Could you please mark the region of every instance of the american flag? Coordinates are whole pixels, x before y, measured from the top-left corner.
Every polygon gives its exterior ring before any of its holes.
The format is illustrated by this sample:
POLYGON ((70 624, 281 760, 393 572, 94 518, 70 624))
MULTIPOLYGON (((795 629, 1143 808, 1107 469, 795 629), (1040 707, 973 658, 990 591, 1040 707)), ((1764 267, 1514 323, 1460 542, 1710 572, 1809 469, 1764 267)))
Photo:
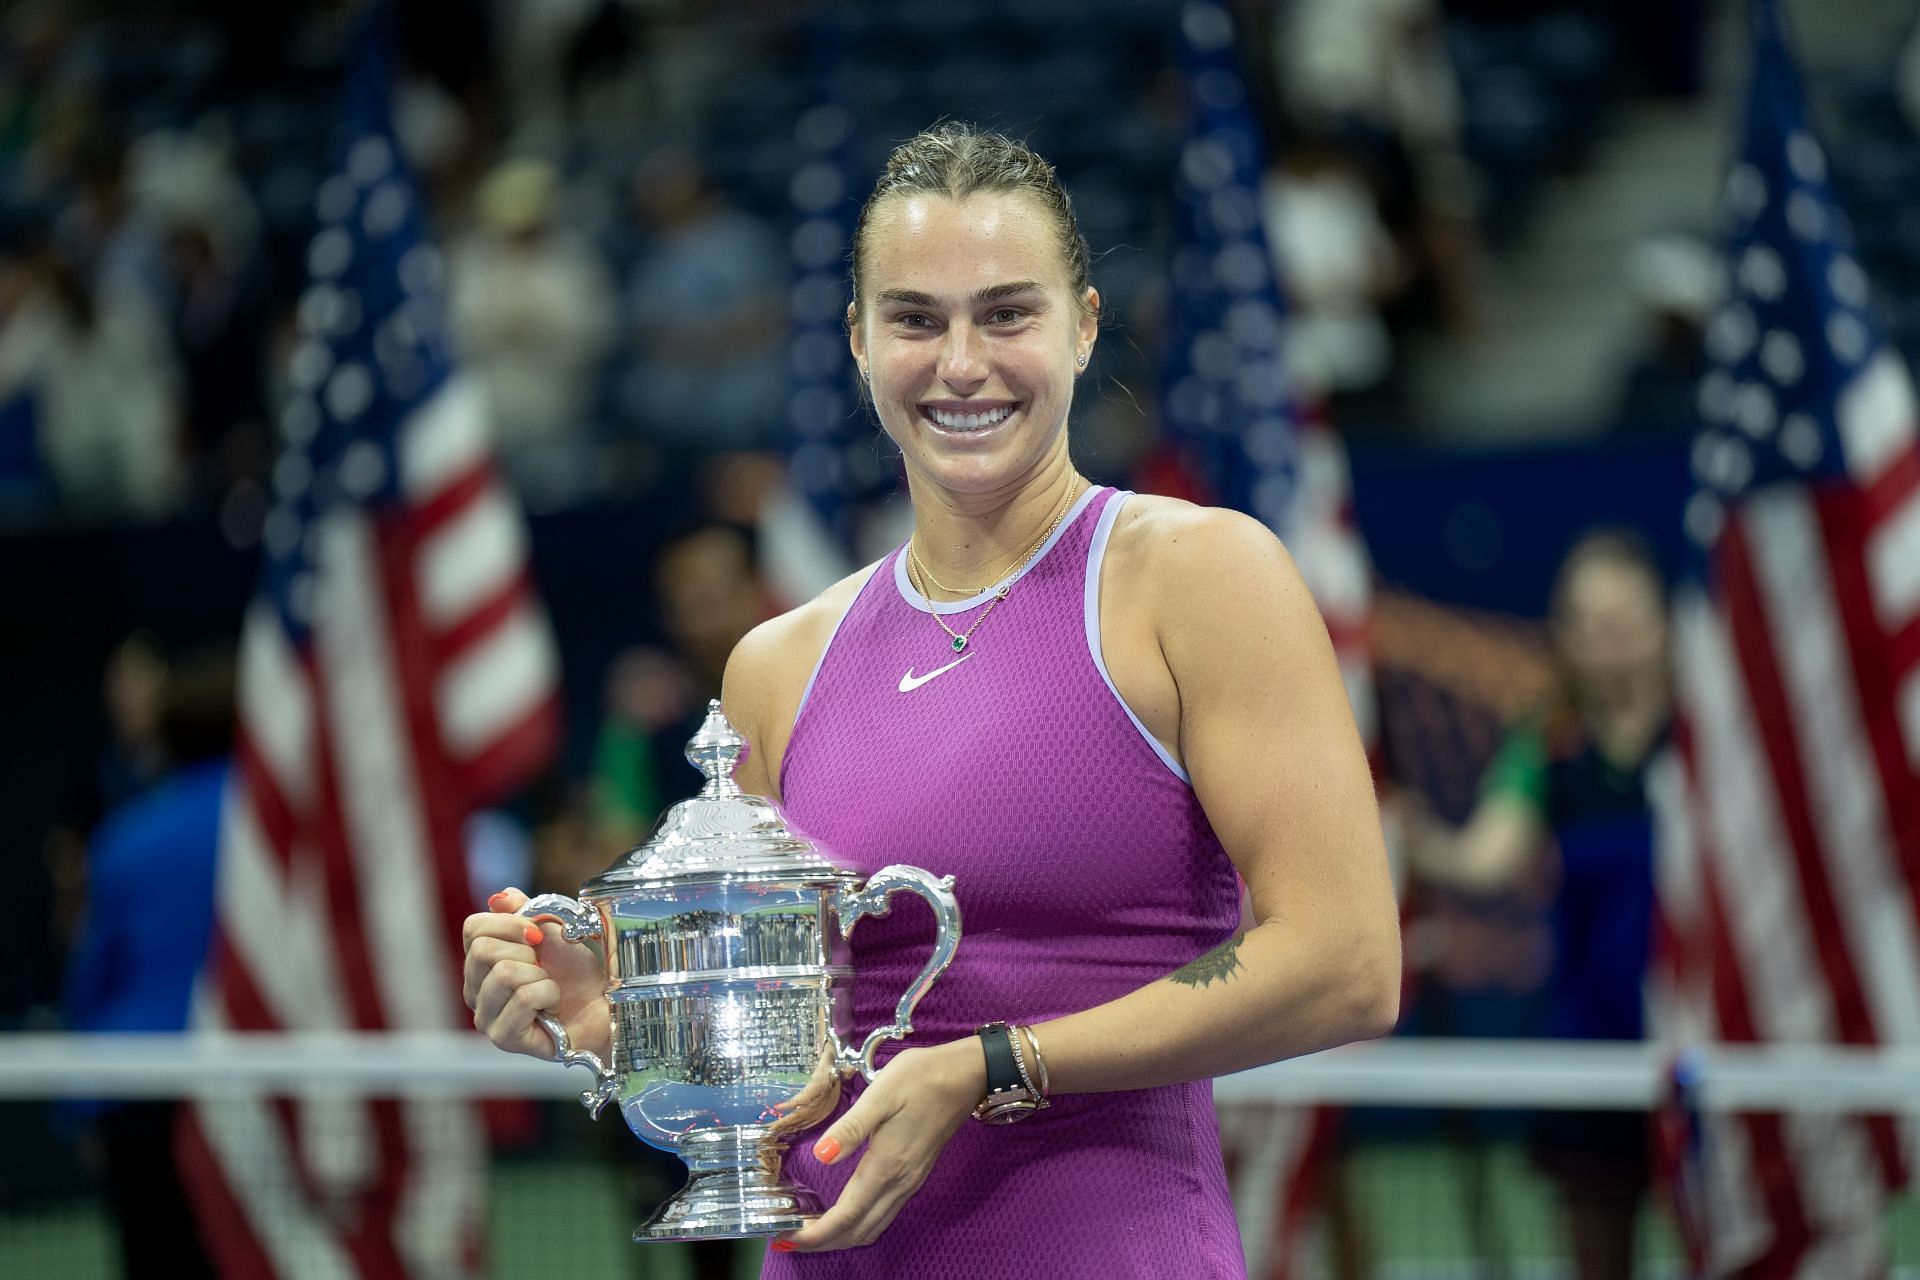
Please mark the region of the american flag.
MULTIPOLYGON (((1178 157, 1165 398, 1166 427, 1207 496, 1260 518, 1284 540, 1323 613, 1370 756, 1378 735, 1368 630, 1372 609, 1372 570, 1352 519, 1345 452, 1338 435, 1295 404, 1283 373, 1284 305, 1260 214, 1260 179, 1265 152, 1238 64, 1232 16, 1213 0, 1185 4, 1180 16, 1191 128, 1178 157)), ((1311 1273, 1315 1212, 1339 1113, 1329 1110, 1246 1105, 1221 1126, 1251 1274, 1264 1280, 1285 1280, 1311 1273)))
POLYGON ((1371 748, 1378 731, 1367 630, 1372 611, 1372 569, 1353 519, 1345 446, 1321 416, 1295 400, 1284 374, 1285 307, 1261 217, 1261 177, 1265 151, 1236 58, 1232 17, 1214 0, 1186 4, 1181 19, 1190 107, 1190 133, 1180 152, 1175 180, 1176 246, 1172 261, 1165 405, 1166 426, 1212 499, 1255 515, 1283 538, 1327 622, 1357 719, 1371 748))
MULTIPOLYGON (((242 630, 237 765, 222 824, 215 952, 195 1010, 199 1029, 236 1032, 453 1031, 471 1027, 460 997, 460 921, 471 907, 461 826, 473 807, 527 779, 549 757, 558 735, 557 657, 530 582, 524 521, 491 463, 481 395, 448 359, 440 267, 389 123, 386 30, 375 5, 355 35, 334 171, 317 192, 318 229, 310 244, 272 512, 265 525, 261 583, 242 630)), ((182 1161, 209 1246, 227 1275, 400 1277, 478 1274, 486 1156, 485 1122, 467 1101, 218 1093, 197 1098, 182 1128, 182 1161)))
MULTIPOLYGON (((1828 182, 1828 159, 1808 124, 1797 73, 1774 0, 1753 2, 1754 61, 1743 144, 1724 191, 1731 296, 1711 322, 1687 529, 1702 553, 1702 575, 1675 593, 1677 766, 1655 781, 1665 992, 1678 1037, 1750 1043, 1920 1044, 1920 511, 1920 463, 1912 382, 1900 358, 1882 342, 1869 309, 1868 285, 1828 182)), ((1905 1185, 1916 1152, 1914 1128, 1888 1117, 1772 1114, 1708 1119, 1706 1202, 1692 1206, 1709 1274, 1847 1279, 1882 1274, 1880 1231, 1886 1191, 1905 1185)))
POLYGON ((867 414, 862 412, 844 328, 848 293, 845 255, 858 207, 851 160, 857 129, 855 113, 835 99, 834 85, 847 41, 840 25, 824 14, 813 19, 811 73, 817 103, 796 120, 795 141, 799 163, 790 184, 793 224, 790 246, 793 274, 790 309, 787 485, 774 494, 762 515, 761 546, 768 582, 785 607, 808 600, 856 568, 871 502, 895 479, 890 459, 884 462, 867 414))

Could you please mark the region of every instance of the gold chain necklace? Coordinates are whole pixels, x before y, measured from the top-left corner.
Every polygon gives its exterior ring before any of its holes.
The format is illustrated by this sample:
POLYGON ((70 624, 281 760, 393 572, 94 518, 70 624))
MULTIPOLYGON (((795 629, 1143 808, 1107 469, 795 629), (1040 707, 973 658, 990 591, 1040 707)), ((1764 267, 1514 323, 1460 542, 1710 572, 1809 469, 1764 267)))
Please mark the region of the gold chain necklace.
POLYGON ((908 543, 909 568, 917 568, 920 577, 946 593, 962 596, 976 595, 1010 576, 1031 558, 1059 524, 1075 495, 1075 489, 1070 484, 1061 506, 1057 508, 1052 520, 1036 541, 1018 558, 998 575, 989 579, 988 584, 973 588, 950 587, 934 577, 922 558, 918 556, 911 535, 908 543))
POLYGON ((960 594, 934 579, 916 553, 911 535, 907 549, 907 568, 909 583, 926 600, 934 620, 949 637, 951 650, 960 654, 968 647, 971 637, 998 603, 1007 598, 1011 588, 1011 577, 1026 566, 1059 526, 1071 506, 1076 490, 1072 485, 1046 528, 1024 554, 999 576, 999 584, 992 597, 964 633, 955 632, 945 621, 924 586, 923 581, 950 593, 960 594))
MULTIPOLYGON (((921 577, 939 589, 951 595, 965 597, 978 594, 986 590, 987 586, 968 588, 953 587, 943 583, 933 576, 923 561, 918 558, 910 539, 908 550, 909 570, 916 569, 921 577)), ((1001 575, 1002 580, 1011 572, 1010 568, 1001 575)))

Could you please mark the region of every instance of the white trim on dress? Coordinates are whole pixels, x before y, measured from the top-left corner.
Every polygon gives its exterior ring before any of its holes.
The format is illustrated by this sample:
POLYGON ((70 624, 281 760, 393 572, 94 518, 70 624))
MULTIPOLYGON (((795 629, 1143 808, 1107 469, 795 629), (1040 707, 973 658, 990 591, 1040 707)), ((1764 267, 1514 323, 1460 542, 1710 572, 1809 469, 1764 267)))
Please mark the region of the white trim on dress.
MULTIPOLYGON (((992 598, 1002 584, 992 584, 974 596, 954 602, 931 602, 911 584, 906 567, 904 548, 895 556, 894 579, 902 598, 911 606, 924 613, 952 614, 965 611, 986 603, 992 598)), ((1004 582, 1007 587, 1016 583, 1042 561, 1072 525, 1096 495, 1105 491, 1101 486, 1090 486, 1075 502, 1054 530, 1027 563, 1004 582)))
POLYGON ((1099 518, 1089 550, 1084 597, 1085 631, 1092 660, 1106 686, 1141 736, 1170 771, 1190 787, 1191 780, 1187 772, 1163 743, 1149 731, 1115 686, 1104 660, 1102 649, 1099 602, 1100 577, 1105 554, 1114 524, 1122 507, 1133 494, 1128 491, 1119 491, 1108 501, 1099 518))

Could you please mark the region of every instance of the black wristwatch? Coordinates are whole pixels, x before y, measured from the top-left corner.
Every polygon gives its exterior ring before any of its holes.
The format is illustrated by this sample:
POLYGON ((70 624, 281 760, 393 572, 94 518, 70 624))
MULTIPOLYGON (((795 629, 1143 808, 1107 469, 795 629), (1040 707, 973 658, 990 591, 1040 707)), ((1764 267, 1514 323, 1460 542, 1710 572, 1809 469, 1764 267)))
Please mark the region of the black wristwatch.
POLYGON ((985 1053, 987 1093, 972 1113, 974 1117, 991 1124, 1004 1124, 1018 1121, 1047 1106, 1047 1100, 1034 1085, 1017 1042, 1007 1023, 998 1021, 978 1027, 977 1032, 985 1053))

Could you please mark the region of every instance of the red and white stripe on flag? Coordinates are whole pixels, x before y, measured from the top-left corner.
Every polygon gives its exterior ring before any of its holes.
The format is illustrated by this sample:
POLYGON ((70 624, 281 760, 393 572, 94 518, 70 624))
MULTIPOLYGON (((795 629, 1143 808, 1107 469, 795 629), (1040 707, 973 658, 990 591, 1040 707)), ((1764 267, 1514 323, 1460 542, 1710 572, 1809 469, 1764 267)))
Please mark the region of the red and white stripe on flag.
MULTIPOLYGON (((1343 1112, 1334 1106, 1296 1107, 1243 1103, 1222 1107, 1222 1145, 1232 1186, 1250 1276, 1257 1280, 1300 1280, 1316 1274, 1325 1183, 1343 1112)), ((1372 624, 1374 604, 1372 567, 1352 514, 1350 474, 1343 441, 1332 428, 1309 417, 1298 425, 1298 484, 1285 527, 1278 530, 1323 616, 1369 758, 1378 761, 1379 725, 1373 670, 1372 624)))
MULTIPOLYGON (((557 653, 529 579, 524 522, 490 461, 481 397, 471 381, 454 374, 397 426, 398 502, 339 505, 308 525, 310 582, 298 588, 311 625, 293 629, 265 593, 248 614, 242 638, 237 764, 223 824, 214 957, 195 1012, 202 1029, 243 1032, 460 1030, 470 1026, 460 995, 460 919, 471 910, 462 827, 473 806, 523 781, 549 757, 558 735, 557 653)), ((221 1091, 194 1099, 181 1147, 208 1245, 227 1275, 403 1277, 480 1274, 486 1126, 473 1103, 421 1097, 367 1099, 318 1091, 296 1098, 221 1091)))
MULTIPOLYGON (((1920 1044, 1920 524, 1920 458, 1912 378, 1876 333, 1868 280, 1829 182, 1827 156, 1812 132, 1779 0, 1750 0, 1754 56, 1743 144, 1729 173, 1725 200, 1731 295, 1711 326, 1688 529, 1706 552, 1704 581, 1677 594, 1674 614, 1678 761, 1658 789, 1661 935, 1674 951, 1656 970, 1696 1038, 1741 1043, 1920 1044)), ((1913 1125, 1891 1117, 1799 1113, 1709 1118, 1700 1203, 1682 1218, 1699 1224, 1698 1248, 1712 1275, 1863 1280, 1883 1274, 1883 1217, 1888 1190, 1906 1185, 1916 1154, 1913 1125)))
POLYGON ((1223 1146, 1249 1275, 1257 1280, 1303 1280, 1322 1273, 1318 1261, 1323 1235, 1324 1180, 1343 1112, 1337 1108, 1244 1103, 1233 1106, 1231 1126, 1223 1126, 1223 1146))
POLYGON ((1325 622, 1369 759, 1377 761, 1380 731, 1377 692, 1374 684, 1372 630, 1375 603, 1372 566, 1352 511, 1350 468, 1343 440, 1331 426, 1310 415, 1297 428, 1297 487, 1285 527, 1277 530, 1310 590, 1325 622))
MULTIPOLYGON (((1883 351, 1841 392, 1836 415, 1848 473, 1823 483, 1774 485, 1746 497, 1730 512, 1712 553, 1713 591, 1683 591, 1675 610, 1676 672, 1681 723, 1676 766, 1654 790, 1661 829, 1659 879, 1663 932, 1671 941, 1660 992, 1683 1037, 1741 1043, 1920 1044, 1920 462, 1912 385, 1897 358, 1883 351)), ((1914 1123, 1884 1116, 1773 1114, 1710 1118, 1703 1243, 1712 1275, 1849 1280, 1882 1274, 1881 1237, 1886 1192, 1906 1185, 1919 1150, 1914 1123)))

